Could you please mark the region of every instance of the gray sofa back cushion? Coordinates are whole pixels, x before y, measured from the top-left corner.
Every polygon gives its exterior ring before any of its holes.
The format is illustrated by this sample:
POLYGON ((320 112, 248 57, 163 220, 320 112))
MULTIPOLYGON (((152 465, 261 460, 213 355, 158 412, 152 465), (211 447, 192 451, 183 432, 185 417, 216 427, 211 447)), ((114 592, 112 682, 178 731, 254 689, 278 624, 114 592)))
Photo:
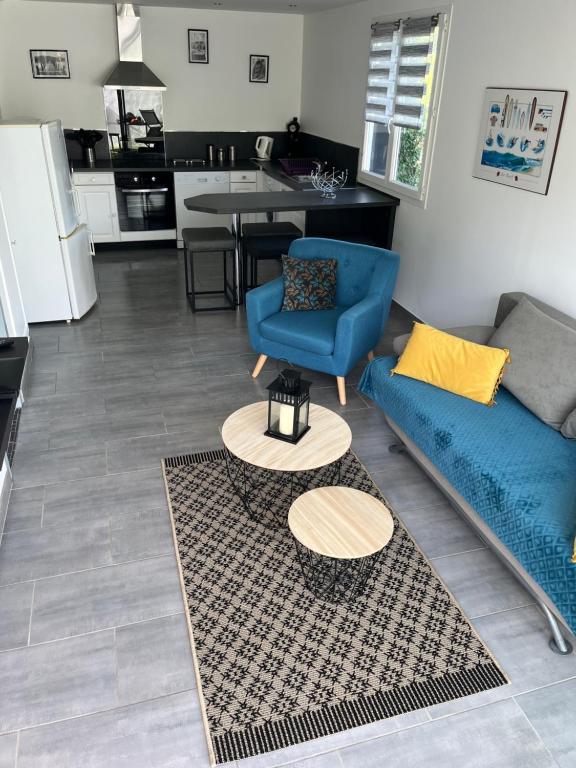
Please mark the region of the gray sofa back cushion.
POLYGON ((508 314, 515 308, 522 298, 526 298, 535 306, 547 315, 557 320, 563 324, 575 330, 576 330, 576 319, 535 298, 528 294, 521 292, 509 292, 501 294, 496 314, 494 325, 499 327, 508 314))
MULTIPOLYGON (((544 422, 559 431, 576 406, 576 323, 572 327, 538 307, 524 296, 505 318, 490 340, 490 346, 510 349, 511 361, 505 372, 502 385, 544 422)), ((562 313, 554 313, 562 317, 562 313)))

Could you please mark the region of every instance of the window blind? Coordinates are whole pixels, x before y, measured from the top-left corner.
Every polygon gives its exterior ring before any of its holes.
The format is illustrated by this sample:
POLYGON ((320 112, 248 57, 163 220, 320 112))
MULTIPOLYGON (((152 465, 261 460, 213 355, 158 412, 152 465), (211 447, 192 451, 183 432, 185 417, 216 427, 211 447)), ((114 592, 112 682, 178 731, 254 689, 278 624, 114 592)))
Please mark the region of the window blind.
POLYGON ((365 118, 369 122, 388 124, 392 121, 397 126, 417 129, 422 127, 425 107, 426 85, 426 78, 430 66, 434 40, 434 30, 438 23, 438 16, 417 18, 410 18, 393 22, 377 22, 372 25, 365 118))

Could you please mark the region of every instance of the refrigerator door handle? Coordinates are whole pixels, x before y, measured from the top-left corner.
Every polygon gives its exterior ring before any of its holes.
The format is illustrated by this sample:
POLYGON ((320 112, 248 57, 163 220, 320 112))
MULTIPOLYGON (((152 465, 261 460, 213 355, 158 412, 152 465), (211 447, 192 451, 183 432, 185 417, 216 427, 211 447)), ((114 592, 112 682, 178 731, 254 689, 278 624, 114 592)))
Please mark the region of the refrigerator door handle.
POLYGON ((78 217, 79 221, 82 221, 81 208, 79 194, 77 189, 73 185, 72 190, 73 198, 73 202, 74 208, 78 217))
POLYGON ((95 246, 92 232, 88 231, 89 238, 90 252, 92 256, 95 256, 95 246))

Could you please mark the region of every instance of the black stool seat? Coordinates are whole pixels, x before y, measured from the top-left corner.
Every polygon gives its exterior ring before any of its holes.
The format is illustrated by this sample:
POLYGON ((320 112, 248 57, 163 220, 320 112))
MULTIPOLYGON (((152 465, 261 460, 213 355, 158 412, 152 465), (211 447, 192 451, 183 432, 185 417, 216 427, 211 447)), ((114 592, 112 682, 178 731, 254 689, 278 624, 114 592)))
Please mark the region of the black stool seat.
POLYGON ((246 237, 263 237, 291 235, 295 237, 302 237, 302 231, 291 222, 271 222, 269 223, 247 223, 242 226, 242 234, 246 237))
POLYGON ((235 276, 232 285, 229 284, 227 274, 227 257, 234 254, 236 243, 235 238, 226 227, 200 227, 182 229, 182 236, 184 248, 184 262, 187 297, 193 312, 228 309, 235 309, 235 276), (222 253, 223 277, 223 290, 206 290, 200 291, 195 289, 194 254, 203 252, 218 252, 222 253), (219 294, 223 296, 227 304, 223 305, 196 307, 196 296, 207 294, 219 294))
POLYGON ((242 226, 243 242, 242 253, 243 259, 244 289, 248 288, 248 257, 250 257, 250 281, 251 287, 258 287, 258 262, 262 260, 268 260, 272 259, 279 260, 283 254, 287 253, 291 243, 303 235, 302 231, 291 222, 282 222, 256 223, 247 223, 242 226))
POLYGON ((235 250, 235 238, 226 227, 206 227, 202 228, 186 228, 182 230, 182 237, 185 248, 191 251, 224 251, 235 250))

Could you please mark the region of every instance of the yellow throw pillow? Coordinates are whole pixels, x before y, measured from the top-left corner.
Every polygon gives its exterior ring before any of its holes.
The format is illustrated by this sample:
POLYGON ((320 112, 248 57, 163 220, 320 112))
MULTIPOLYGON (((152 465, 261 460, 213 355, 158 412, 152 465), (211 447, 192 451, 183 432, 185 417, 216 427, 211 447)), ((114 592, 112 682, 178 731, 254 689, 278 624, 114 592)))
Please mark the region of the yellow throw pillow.
POLYGON ((495 395, 503 374, 505 364, 510 361, 509 350, 489 347, 464 340, 421 323, 415 323, 413 331, 403 352, 391 374, 399 374, 423 381, 448 391, 487 405, 493 405, 495 395))

